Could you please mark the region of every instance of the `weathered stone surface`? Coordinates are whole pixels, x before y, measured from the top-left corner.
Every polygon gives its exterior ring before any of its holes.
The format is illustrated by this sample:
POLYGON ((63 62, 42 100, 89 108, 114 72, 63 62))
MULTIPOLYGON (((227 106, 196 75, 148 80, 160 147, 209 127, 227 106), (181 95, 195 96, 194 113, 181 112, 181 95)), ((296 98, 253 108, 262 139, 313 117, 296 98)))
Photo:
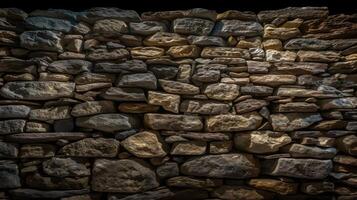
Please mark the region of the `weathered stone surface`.
POLYGON ((220 71, 218 70, 209 70, 202 68, 198 68, 192 76, 192 80, 194 81, 203 82, 217 82, 220 78, 220 71))
POLYGON ((217 22, 212 33, 213 35, 218 36, 224 37, 233 36, 256 36, 261 35, 263 31, 263 27, 258 23, 253 21, 230 20, 222 20, 218 22, 217 22))
POLYGON ((145 20, 172 20, 176 18, 182 18, 186 17, 191 18, 197 18, 208 19, 213 21, 216 20, 217 13, 213 10, 210 10, 202 8, 194 8, 192 9, 182 10, 168 11, 150 12, 146 12, 142 13, 142 18, 145 20))
POLYGON ((159 83, 163 90, 169 93, 178 94, 186 94, 191 95, 198 94, 200 91, 201 90, 197 87, 193 85, 186 83, 179 82, 166 80, 162 79, 159 79, 159 83))
POLYGON ((312 50, 316 51, 328 49, 330 46, 331 48, 331 42, 330 42, 327 40, 321 40, 313 38, 295 38, 297 39, 292 39, 287 42, 284 46, 285 49, 290 50, 312 50))
POLYGON ((132 160, 125 159, 119 160, 115 160, 97 159, 94 164, 92 178, 92 187, 94 191, 103 192, 111 192, 134 193, 142 192, 158 187, 159 183, 157 182, 155 172, 150 169, 143 161, 139 162, 132 160))
POLYGON ((357 166, 357 158, 353 157, 354 156, 344 155, 336 155, 333 159, 334 162, 347 165, 356 166, 357 166))
POLYGON ((352 61, 339 62, 331 63, 328 70, 331 73, 355 73, 357 69, 356 67, 357 65, 357 61, 354 60, 352 61))
POLYGON ((104 99, 118 101, 146 101, 146 98, 143 90, 139 88, 123 88, 115 87, 111 87, 108 89, 103 93, 101 95, 104 99))
POLYGON ((287 85, 293 84, 297 81, 296 76, 292 75, 263 75, 259 76, 257 75, 253 75, 249 77, 251 82, 255 84, 272 86, 287 85))
POLYGON ((319 74, 325 72, 327 69, 327 64, 323 63, 302 62, 301 62, 282 62, 278 63, 274 63, 274 66, 276 66, 278 72, 291 74, 295 75, 308 74, 319 74))
POLYGON ((71 108, 68 106, 61 106, 57 107, 53 107, 40 109, 35 109, 31 110, 29 117, 29 119, 33 120, 44 121, 50 121, 54 120, 67 119, 71 118, 70 111, 71 108))
POLYGON ((158 58, 164 55, 164 51, 165 52, 163 48, 153 47, 135 47, 131 49, 130 48, 130 53, 133 59, 149 59, 158 58))
POLYGON ((339 61, 340 57, 339 53, 338 53, 331 51, 311 51, 300 50, 297 54, 298 60, 304 62, 334 62, 339 61))
POLYGON ((178 142, 173 144, 170 154, 173 155, 201 155, 205 154, 206 150, 206 143, 201 141, 194 141, 190 142, 178 142))
POLYGON ((332 169, 332 160, 304 159, 284 158, 280 158, 272 162, 271 164, 269 160, 267 163, 262 163, 263 169, 263 173, 275 176, 285 176, 298 178, 309 179, 322 179, 328 176, 328 175, 332 169))
POLYGON ((273 92, 273 88, 271 87, 266 86, 262 86, 248 85, 249 86, 244 86, 240 87, 240 90, 242 94, 250 95, 255 96, 268 96, 272 94, 273 92))
POLYGON ((63 51, 63 47, 61 45, 61 35, 57 33, 51 31, 45 30, 39 31, 29 31, 23 32, 20 36, 21 46, 27 49, 32 50, 39 50, 50 51, 61 52, 63 51))
POLYGON ((298 188, 298 185, 299 184, 286 182, 274 179, 250 179, 248 183, 249 185, 258 189, 266 190, 278 193, 282 195, 294 194, 296 193, 298 188))
POLYGON ((276 109, 278 113, 279 112, 316 112, 319 108, 316 104, 312 103, 300 102, 291 102, 289 103, 283 104, 279 104, 276 109))
POLYGON ((173 30, 175 33, 193 35, 209 35, 212 30, 214 26, 214 22, 208 20, 196 18, 178 18, 173 21, 173 30))
POLYGON ((148 102, 149 104, 162 106, 165 110, 170 111, 176 113, 180 112, 179 111, 180 100, 180 96, 178 95, 164 93, 160 92, 150 91, 148 93, 148 102))
POLYGON ((289 18, 293 19, 298 18, 307 19, 322 18, 327 16, 328 15, 328 11, 327 7, 290 7, 286 8, 277 10, 272 10, 262 11, 258 13, 258 17, 260 21, 266 22, 270 22, 274 19, 279 17, 282 18, 289 18))
POLYGON ((229 104, 222 103, 217 101, 203 100, 185 100, 181 103, 180 107, 180 111, 186 113, 200 114, 207 115, 227 114, 229 111, 231 107, 229 104))
POLYGON ((253 156, 248 154, 240 154, 237 153, 233 154, 211 155, 204 156, 190 160, 181 165, 181 172, 186 175, 199 176, 215 178, 234 178, 238 179, 256 177, 260 172, 259 168, 259 164, 257 160, 255 160, 253 156))
POLYGON ((158 32, 153 35, 148 37, 144 40, 144 44, 148 46, 171 47, 170 46, 186 45, 187 43, 187 39, 183 37, 178 34, 174 33, 162 32, 158 32))
POLYGON ((27 106, 23 105, 2 105, 4 106, 0 106, 0 118, 6 119, 4 118, 27 118, 30 112, 31 108, 27 106))
POLYGON ((151 105, 144 103, 121 103, 118 108, 120 112, 129 113, 143 113, 156 112, 158 111, 160 107, 159 106, 151 105))
POLYGON ((217 187, 221 185, 222 185, 222 181, 218 179, 207 179, 197 178, 182 176, 176 176, 178 177, 174 177, 167 180, 167 185, 170 187, 192 188, 208 188, 217 187))
POLYGON ((185 45, 181 46, 176 46, 170 47, 170 48, 167 52, 171 57, 176 58, 194 58, 199 57, 200 51, 200 49, 194 45, 185 45))
POLYGON ((42 165, 43 170, 47 175, 57 177, 70 177, 77 176, 75 177, 82 176, 89 176, 90 174, 90 170, 83 164, 77 161, 70 158, 62 158, 54 157, 50 159, 43 162, 42 165))
POLYGON ((77 117, 92 115, 104 113, 115 113, 116 111, 115 107, 113 102, 101 100, 102 101, 88 101, 80 104, 76 104, 72 109, 71 111, 71 115, 77 117))
POLYGON ((51 81, 44 82, 40 81, 26 81, 24 82, 8 82, 2 87, 0 91, 0 95, 6 98, 12 99, 29 100, 47 100, 56 99, 62 97, 72 97, 75 85, 74 83, 67 83, 51 81))
POLYGON ((236 104, 235 105, 236 113, 241 114, 249 112, 260 109, 261 108, 269 104, 265 100, 253 99, 248 99, 243 101, 242 101, 236 104))
POLYGON ((324 110, 339 109, 352 109, 356 107, 357 105, 357 98, 355 97, 348 97, 344 98, 340 98, 332 99, 321 100, 319 101, 320 107, 320 109, 324 110))
POLYGON ((29 17, 25 19, 25 26, 30 29, 33 30, 45 30, 58 31, 67 33, 71 31, 74 25, 75 24, 70 21, 66 20, 47 17, 33 16, 35 17, 29 17))
POLYGON ((284 146, 292 142, 291 138, 286 134, 280 132, 264 131, 252 131, 254 132, 237 134, 236 133, 234 141, 236 148, 252 153, 271 153, 279 151, 279 148, 284 146))
POLYGON ((125 10, 117 8, 111 7, 95 7, 97 8, 92 8, 87 10, 82 14, 84 15, 79 16, 79 19, 92 24, 93 23, 98 20, 106 19, 109 18, 121 20, 127 22, 136 22, 140 21, 140 16, 135 11, 131 10, 125 10))
POLYGON ((357 141, 357 136, 355 135, 346 135, 348 136, 344 136, 337 138, 336 142, 338 150, 339 150, 354 156, 357 155, 357 145, 356 147, 357 141))
POLYGON ((166 148, 162 142, 162 139, 156 134, 152 132, 146 131, 142 132, 140 132, 129 137, 122 141, 121 144, 127 151, 136 156, 140 158, 145 158, 164 157, 166 154, 166 148))
POLYGON ((120 87, 133 87, 149 89, 156 89, 157 87, 157 81, 155 76, 151 73, 138 73, 134 74, 122 75, 117 86, 120 87))
POLYGON ((276 131, 292 131, 308 127, 314 123, 317 122, 321 121, 322 119, 321 115, 317 113, 289 113, 285 114, 274 114, 270 115, 272 123, 273 129, 276 131))
POLYGON ((296 158, 304 157, 311 158, 328 159, 332 158, 336 155, 337 151, 335 148, 328 148, 312 147, 304 145, 298 144, 293 144, 289 147, 287 147, 287 150, 292 157, 298 157, 296 158))
POLYGON ((95 116, 77 118, 76 121, 76 125, 80 127, 89 128, 90 128, 106 132, 113 132, 117 131, 128 130, 135 127, 137 124, 137 120, 135 117, 127 115, 121 114, 100 114, 98 115, 93 115, 95 116))
POLYGON ((239 96, 239 86, 235 84, 217 83, 214 84, 211 84, 206 87, 204 91, 204 92, 209 98, 217 100, 232 100, 239 96))
POLYGON ((38 133, 22 133, 10 135, 6 137, 6 140, 11 141, 15 141, 18 143, 44 143, 49 142, 56 141, 61 139, 70 141, 75 140, 79 140, 91 136, 87 133, 75 132, 56 132, 56 134, 55 134, 48 132, 42 132, 38 133))
POLYGON ((91 61, 97 61, 114 60, 121 59, 129 57, 129 51, 125 49, 116 49, 112 50, 102 49, 97 49, 93 51, 92 51, 88 54, 87 55, 87 59, 91 61))
POLYGON ((125 62, 117 63, 111 63, 105 62, 97 63, 94 68, 94 72, 111 73, 131 72, 146 72, 147 70, 147 66, 144 61, 133 59, 135 60, 130 60, 125 62))
POLYGON ((20 149, 20 152, 19 157, 22 158, 47 158, 55 156, 56 148, 54 145, 46 144, 25 144, 27 145, 23 145, 20 149))
POLYGON ((85 194, 89 192, 89 189, 73 190, 50 190, 46 191, 44 190, 28 189, 24 189, 20 188, 22 189, 17 189, 9 191, 11 195, 15 197, 20 199, 23 198, 37 199, 56 198, 67 197, 76 195, 85 194))
POLYGON ((0 60, 0 72, 19 73, 35 73, 36 69, 36 67, 32 62, 25 60, 14 58, 4 58, 0 60))
POLYGON ((212 132, 219 132, 240 131, 244 131, 257 129, 260 125, 262 121, 262 118, 258 113, 254 112, 253 113, 249 113, 241 115, 235 115, 229 114, 223 115, 219 115, 208 117, 205 122, 207 131, 212 132))
POLYGON ((16 133, 20 133, 24 132, 24 130, 26 122, 25 120, 21 120, 13 119, 14 120, 10 120, 0 121, 0 135, 12 134, 16 133))
POLYGON ((264 194, 260 191, 254 190, 254 189, 242 186, 236 186, 224 185, 214 190, 212 195, 214 196, 212 197, 219 197, 219 198, 228 200, 232 199, 236 199, 249 200, 249 199, 260 200, 266 199, 264 194))
POLYGON ((84 60, 75 59, 72 59, 68 60, 63 60, 55 61, 50 64, 47 69, 48 70, 52 72, 59 73, 63 73, 75 75, 81 73, 90 71, 92 67, 92 63, 84 60))
POLYGON ((69 144, 60 149, 59 154, 64 155, 70 157, 114 157, 117 155, 119 147, 119 143, 117 140, 108 138, 85 138, 85 139, 72 143, 69 144))
POLYGON ((291 51, 279 51, 271 49, 267 49, 269 50, 266 50, 266 60, 270 62, 294 62, 297 57, 297 54, 295 52, 291 51))
POLYGON ((93 32, 100 34, 102 34, 108 36, 117 36, 121 34, 122 33, 127 33, 128 31, 128 27, 125 22, 115 19, 102 19, 104 20, 100 20, 96 21, 93 27, 93 32))
POLYGON ((168 198, 173 198, 175 197, 175 193, 169 189, 167 188, 161 188, 156 190, 150 191, 148 191, 123 197, 121 194, 116 194, 114 193, 108 194, 108 200, 119 200, 117 199, 126 200, 142 200, 149 199, 156 200, 168 198))
POLYGON ((87 187, 88 187, 88 182, 89 178, 87 177, 74 178, 70 177, 61 178, 55 177, 49 177, 43 176, 38 173, 27 175, 25 181, 27 185, 31 185, 33 188, 49 190, 47 189, 83 189, 87 187))
POLYGON ((203 125, 200 117, 196 116, 184 115, 162 114, 149 113, 144 115, 144 122, 146 126, 152 129, 157 130, 174 130, 193 131, 200 131, 203 127, 203 125))
POLYGON ((278 96, 298 97, 307 97, 326 98, 331 98, 338 97, 342 94, 339 94, 334 91, 323 91, 322 87, 321 89, 318 88, 317 90, 301 88, 293 88, 283 87, 279 87, 277 93, 278 96))
POLYGON ((167 178, 174 177, 179 175, 179 168, 177 163, 173 162, 167 162, 162 165, 161 165, 156 169, 156 173, 158 176, 158 177, 162 179, 167 178))
POLYGON ((249 51, 245 49, 236 48, 230 47, 204 47, 201 53, 201 57, 206 58, 214 58, 218 57, 231 58, 240 58, 249 59, 250 57, 249 51))
POLYGON ((334 192, 334 183, 325 181, 323 182, 311 182, 303 183, 301 187, 302 192, 307 193, 305 194, 316 195, 321 194, 327 192, 334 192))
POLYGON ((194 45, 205 46, 225 46, 225 42, 221 37, 209 36, 188 36, 188 40, 190 44, 194 45))
POLYGON ((145 35, 151 35, 156 33, 157 32, 167 32, 167 28, 165 24, 161 22, 155 21, 145 21, 141 22, 133 22, 129 24, 130 32, 134 34, 145 35))
POLYGON ((12 143, 8 143, 0 141, 0 158, 16 158, 18 155, 18 149, 16 145, 12 143))
POLYGON ((9 161, 4 160, 0 161, 0 180, 2 180, 0 183, 0 188, 3 189, 8 189, 21 187, 21 184, 19 174, 18 166, 14 163, 10 161, 9 161))
POLYGON ((269 39, 274 39, 287 40, 293 38, 294 38, 300 35, 300 32, 298 28, 287 28, 283 27, 275 28, 270 26, 266 26, 264 30, 264 34, 263 37, 269 39))

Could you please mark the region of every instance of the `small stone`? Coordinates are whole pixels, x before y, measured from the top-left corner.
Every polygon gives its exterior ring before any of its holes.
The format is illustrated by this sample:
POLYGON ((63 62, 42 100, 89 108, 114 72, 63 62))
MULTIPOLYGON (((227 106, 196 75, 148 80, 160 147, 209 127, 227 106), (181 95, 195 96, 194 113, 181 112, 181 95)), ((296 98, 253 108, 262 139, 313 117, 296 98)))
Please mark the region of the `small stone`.
POLYGON ((283 49, 282 44, 283 43, 279 40, 277 39, 267 39, 269 40, 265 40, 262 44, 265 50, 271 49, 274 50, 281 51, 283 49))
POLYGON ((90 175, 90 171, 85 165, 70 158, 60 158, 54 157, 50 159, 43 162, 42 165, 44 171, 47 175, 57 177, 71 177, 76 176, 74 177, 83 176, 88 176, 90 175))
POLYGON ((251 73, 268 73, 269 71, 269 67, 270 69, 271 65, 269 62, 263 62, 253 61, 249 60, 248 62, 247 60, 248 72, 251 73))
POLYGON ((103 93, 101 95, 104 99, 118 101, 146 101, 146 98, 143 90, 139 88, 123 88, 115 87, 111 87, 108 89, 103 93))
POLYGON ((73 118, 68 118, 70 119, 55 120, 53 126, 54 132, 71 132, 73 131, 75 127, 74 126, 74 122, 73 118))
POLYGON ((211 116, 206 119, 206 130, 210 132, 221 132, 240 131, 244 131, 257 129, 260 125, 262 121, 262 117, 257 113, 255 112, 251 112, 253 113, 249 113, 241 115, 230 115, 232 114, 221 115, 211 116))
POLYGON ((230 20, 222 20, 218 22, 217 22, 212 33, 212 35, 223 37, 234 36, 248 36, 248 37, 261 35, 263 31, 263 27, 257 22, 253 21, 230 20))
POLYGON ((272 124, 274 131, 292 131, 308 127, 314 123, 322 120, 322 117, 317 113, 288 113, 286 114, 272 114, 271 117, 272 124))
POLYGON ((16 144, 8 143, 0 141, 0 158, 17 158, 18 154, 18 149, 16 144))
POLYGON ((20 133, 24 132, 25 124, 26 124, 26 120, 22 120, 12 119, 14 120, 10 120, 0 121, 0 135, 12 134, 16 133, 20 133))
POLYGON ((3 189, 8 189, 21 187, 21 184, 19 175, 19 171, 18 166, 14 163, 10 161, 3 160, 1 161, 0 162, 0 180, 2 180, 0 183, 0 188, 3 189))
POLYGON ((153 90, 157 88, 157 81, 155 76, 151 73, 139 73, 135 74, 129 74, 121 76, 121 77, 117 86, 120 87, 136 87, 140 88, 151 89, 153 90))
POLYGON ((304 145, 298 144, 292 144, 291 146, 286 148, 287 149, 286 151, 293 157, 301 158, 302 157, 313 158, 326 159, 330 159, 334 157, 336 155, 337 151, 335 148, 328 148, 312 147, 304 145))
POLYGON ((121 142, 122 146, 129 152, 134 155, 140 158, 146 158, 163 157, 166 155, 165 148, 166 148, 162 142, 162 139, 156 134, 152 132, 144 131, 145 132, 140 132, 130 136, 121 142))
POLYGON ((93 32, 107 36, 117 36, 122 33, 127 33, 128 31, 128 27, 125 22, 115 19, 105 19, 96 21, 93 27, 93 32))
POLYGON ((209 153, 212 154, 222 154, 229 153, 232 149, 233 146, 232 141, 214 141, 209 143, 209 153))
POLYGON ((185 113, 189 113, 207 115, 226 114, 228 113, 231 107, 229 104, 227 104, 219 102, 207 100, 185 100, 181 103, 180 107, 180 111, 185 113))
POLYGON ((68 106, 60 106, 58 107, 54 107, 39 109, 35 109, 31 110, 30 114, 29 119, 33 120, 44 121, 50 121, 54 120, 67 119, 71 118, 70 113, 70 109, 72 109, 68 106))
POLYGON ((250 179, 248 183, 249 185, 258 189, 267 190, 269 191, 278 193, 282 195, 294 194, 296 193, 298 188, 298 184, 296 183, 291 183, 278 180, 274 179, 250 179))
POLYGON ((196 116, 183 115, 163 114, 159 114, 149 113, 144 115, 144 122, 146 126, 154 130, 173 130, 194 131, 200 131, 203 127, 203 125, 200 117, 196 116))
POLYGON ((251 82, 255 84, 271 86, 273 87, 281 85, 286 85, 295 84, 296 80, 296 76, 292 75, 263 75, 259 76, 255 75, 253 75, 249 77, 251 82))
POLYGON ((158 32, 153 35, 148 37, 144 40, 144 44, 147 46, 153 46, 166 47, 182 45, 186 45, 187 43, 187 39, 183 37, 176 33, 160 32, 158 32))
POLYGON ((75 59, 72 59, 68 60, 60 60, 52 62, 47 68, 49 71, 57 73, 63 73, 75 75, 81 73, 90 71, 92 67, 92 63, 84 60, 75 59))
POLYGON ((30 112, 31 108, 27 106, 23 105, 3 105, 5 106, 0 106, 0 118, 27 118, 30 112))
POLYGON ((158 58, 164 55, 165 51, 163 48, 153 47, 135 47, 131 49, 130 48, 130 53, 132 58, 135 59, 151 59, 158 58))
POLYGON ((237 114, 241 114, 257 110, 263 107, 268 105, 268 102, 264 101, 266 100, 252 99, 249 99, 242 101, 236 104, 235 103, 236 112, 237 114))
POLYGON ((175 33, 191 35, 205 35, 203 36, 209 35, 212 30, 214 26, 214 22, 209 20, 202 19, 196 18, 178 18, 173 21, 173 30, 175 33))
POLYGON ((260 96, 268 96, 272 94, 273 92, 273 88, 271 87, 265 86, 261 86, 249 85, 247 86, 242 86, 240 89, 241 93, 245 95, 260 96))
POLYGON ((55 99, 63 97, 72 97, 75 86, 75 83, 69 83, 50 81, 25 81, 23 82, 8 82, 2 87, 0 91, 0 95, 6 98, 12 99, 27 100, 48 100, 55 99))
POLYGON ((236 148, 252 153, 262 154, 269 153, 273 153, 279 151, 280 147, 282 147, 292 142, 291 138, 286 134, 278 132, 266 131, 255 131, 248 133, 236 134, 235 137, 234 141, 236 148))
POLYGON ((316 104, 312 103, 300 102, 289 102, 291 103, 279 104, 276 109, 278 113, 279 112, 317 112, 319 108, 316 104))
POLYGON ((356 158, 352 156, 346 155, 342 155, 342 154, 340 155, 336 155, 333 159, 334 162, 337 163, 346 165, 357 166, 357 158, 356 158))
POLYGON ((165 92, 176 94, 184 94, 191 95, 198 94, 200 91, 201 90, 197 87, 193 85, 185 83, 180 82, 172 81, 167 80, 159 79, 160 86, 162 87, 165 92))
POLYGON ((101 131, 108 132, 112 132, 110 133, 117 131, 128 130, 136 127, 137 121, 137 119, 132 116, 121 114, 98 114, 100 115, 96 115, 88 117, 81 117, 76 119, 76 125, 80 127, 87 128, 92 128, 101 131))
POLYGON ((189 142, 178 142, 173 144, 170 154, 173 155, 201 155, 205 154, 206 150, 206 142, 196 141, 189 142))
POLYGON ((271 49, 267 49, 269 50, 266 50, 266 60, 270 62, 294 62, 297 57, 297 54, 295 52, 289 51, 279 51, 271 49))
POLYGON ((125 62, 117 63, 110 63, 106 62, 98 63, 96 64, 93 70, 94 72, 111 73, 133 72, 145 72, 147 71, 147 67, 146 63, 141 60, 139 60, 133 59, 135 60, 130 60, 125 62))
POLYGON ((115 113, 116 111, 114 104, 112 101, 106 101, 102 100, 100 101, 88 101, 80 104, 76 104, 72 109, 71 111, 71 115, 77 117, 92 115, 104 113, 115 113))
POLYGON ((299 178, 308 179, 322 179, 326 178, 332 169, 332 160, 305 159, 283 158, 278 158, 280 159, 270 161, 269 160, 262 164, 263 168, 263 173, 274 176, 283 176, 299 178))
POLYGON ((57 33, 51 31, 45 30, 39 30, 37 31, 29 31, 23 32, 20 36, 21 46, 27 49, 32 50, 53 51, 57 52, 61 52, 63 51, 63 47, 61 45, 61 35, 57 33))
POLYGON ((36 133, 41 132, 49 132, 50 130, 50 125, 46 123, 42 122, 29 122, 29 120, 26 124, 25 132, 32 132, 36 133))
POLYGON ((56 152, 56 148, 54 145, 46 144, 34 144, 28 145, 30 144, 25 144, 20 148, 20 152, 19 157, 22 158, 47 158, 52 157, 54 156, 56 152))
POLYGON ((247 154, 240 154, 236 153, 234 154, 210 155, 199 157, 186 162, 181 165, 181 172, 186 175, 199 176, 215 178, 229 178, 238 179, 256 177, 259 173, 258 161, 251 155, 247 154))
POLYGON ((340 60, 340 54, 332 51, 310 51, 300 50, 299 52, 298 50, 297 56, 298 60, 304 62, 336 62, 340 60))
POLYGON ((175 113, 179 113, 180 97, 179 95, 169 94, 160 92, 150 91, 148 93, 148 102, 149 104, 162 106, 165 110, 170 111, 175 113))
POLYGON ((155 65, 157 64, 153 65, 152 64, 149 68, 150 71, 153 72, 158 79, 174 79, 177 75, 178 71, 178 67, 170 65, 159 64, 155 65))
POLYGON ((166 32, 169 30, 163 22, 153 21, 143 21, 141 22, 132 22, 129 24, 130 30, 131 33, 136 34, 148 36, 146 35, 152 35, 156 33, 157 32, 166 32))
POLYGON ((147 164, 143 161, 139 162, 132 160, 125 159, 119 160, 115 160, 97 159, 94 163, 92 174, 92 179, 91 183, 93 191, 102 192, 111 192, 130 193, 134 193, 143 192, 158 187, 159 183, 157 182, 155 172, 150 169, 147 164), (107 181, 109 178, 111 181, 107 181))
POLYGON ((321 100, 319 101, 320 109, 323 110, 340 109, 352 109, 356 107, 357 105, 357 98, 353 97, 347 97, 345 98, 341 98, 331 99, 321 100))
POLYGON ((197 46, 193 45, 184 45, 182 46, 173 46, 168 49, 167 54, 174 58, 194 58, 199 57, 200 53, 200 49, 197 46))
POLYGON ((165 162, 164 164, 157 167, 156 172, 160 179, 164 179, 177 176, 179 175, 179 168, 177 163, 173 162, 165 162))
POLYGON ((232 100, 239 96, 239 91, 239 86, 238 86, 234 84, 218 83, 214 83, 216 84, 211 84, 206 87, 204 91, 204 92, 209 98, 217 100, 232 100))
POLYGON ((192 75, 192 79, 193 81, 204 82, 218 82, 220 78, 220 71, 218 70, 209 70, 202 68, 200 68, 196 70, 196 72, 192 75))
POLYGON ((60 149, 59 154, 61 154, 70 157, 115 157, 118 153, 119 146, 119 142, 117 140, 108 138, 85 138, 85 139, 66 145, 60 149))
POLYGON ((316 195, 328 192, 334 192, 334 187, 335 187, 333 182, 330 182, 324 181, 322 182, 312 182, 302 183, 301 187, 300 187, 302 192, 303 192, 310 195, 316 195))
POLYGON ((283 27, 275 28, 270 26, 266 26, 264 30, 264 38, 273 39, 287 40, 293 38, 294 38, 300 35, 300 32, 298 28, 287 28, 283 27))
POLYGON ((295 75, 308 74, 317 74, 324 73, 327 69, 327 65, 326 63, 322 63, 302 62, 282 62, 280 63, 274 63, 274 66, 276 66, 278 72, 291 74, 295 75))
POLYGON ((223 58, 239 58, 250 59, 250 54, 248 50, 244 49, 229 47, 204 47, 201 53, 201 57, 206 58, 214 58, 218 57, 223 58))

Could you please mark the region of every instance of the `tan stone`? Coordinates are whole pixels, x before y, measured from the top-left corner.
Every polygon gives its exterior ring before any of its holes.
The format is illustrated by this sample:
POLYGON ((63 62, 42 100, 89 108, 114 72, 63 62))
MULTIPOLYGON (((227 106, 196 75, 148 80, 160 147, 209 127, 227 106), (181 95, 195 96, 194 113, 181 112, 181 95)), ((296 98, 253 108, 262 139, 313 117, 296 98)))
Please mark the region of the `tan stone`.
POLYGON ((178 95, 164 93, 160 92, 150 91, 148 93, 148 103, 152 105, 157 105, 162 106, 165 110, 170 111, 176 113, 180 112, 179 111, 180 100, 180 96, 178 95))

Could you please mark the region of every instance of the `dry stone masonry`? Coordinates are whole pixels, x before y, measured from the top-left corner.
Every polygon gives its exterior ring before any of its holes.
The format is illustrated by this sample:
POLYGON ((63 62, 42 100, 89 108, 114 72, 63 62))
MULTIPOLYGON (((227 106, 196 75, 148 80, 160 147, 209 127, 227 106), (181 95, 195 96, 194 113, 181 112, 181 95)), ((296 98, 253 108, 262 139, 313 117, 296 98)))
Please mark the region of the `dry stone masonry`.
POLYGON ((258 13, 230 10, 219 14, 214 11, 198 8, 186 10, 138 13, 134 11, 115 8, 94 8, 80 12, 59 9, 39 10, 27 13, 15 8, 0 8, 0 199, 119 200, 193 200, 198 199, 223 200, 354 200, 357 196, 357 16, 344 14, 330 15, 327 7, 291 7, 286 9, 263 11, 258 13))

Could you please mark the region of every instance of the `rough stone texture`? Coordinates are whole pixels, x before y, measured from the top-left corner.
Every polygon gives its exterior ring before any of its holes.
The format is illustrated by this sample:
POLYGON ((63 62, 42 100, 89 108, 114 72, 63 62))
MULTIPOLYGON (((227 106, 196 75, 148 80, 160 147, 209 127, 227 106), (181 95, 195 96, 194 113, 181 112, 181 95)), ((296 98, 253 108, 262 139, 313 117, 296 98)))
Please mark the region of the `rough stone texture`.
POLYGON ((357 131, 357 37, 356 13, 329 13, 328 7, 293 7, 258 12, 230 10, 221 13, 203 8, 138 13, 134 11, 110 7, 98 7, 75 11, 61 9, 35 10, 28 13, 16 8, 0 8, 0 199, 122 200, 199 199, 255 200, 262 199, 293 200, 298 199, 349 200, 356 199, 357 131))

